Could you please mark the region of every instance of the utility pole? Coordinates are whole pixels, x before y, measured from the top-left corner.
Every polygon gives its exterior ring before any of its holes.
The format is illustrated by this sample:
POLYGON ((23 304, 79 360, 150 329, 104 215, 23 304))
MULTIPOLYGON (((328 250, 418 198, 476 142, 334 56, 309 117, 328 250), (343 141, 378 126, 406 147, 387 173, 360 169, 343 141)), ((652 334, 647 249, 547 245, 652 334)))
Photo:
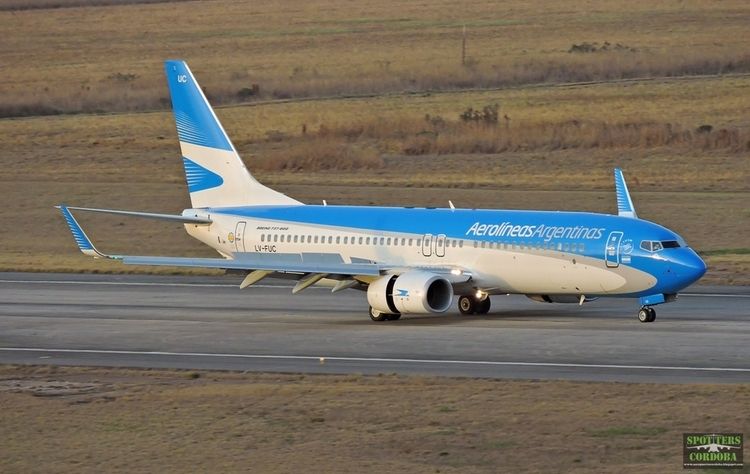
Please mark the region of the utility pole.
POLYGON ((466 62, 466 26, 464 23, 463 27, 462 40, 462 47, 461 60, 462 66, 464 66, 465 68, 466 62))

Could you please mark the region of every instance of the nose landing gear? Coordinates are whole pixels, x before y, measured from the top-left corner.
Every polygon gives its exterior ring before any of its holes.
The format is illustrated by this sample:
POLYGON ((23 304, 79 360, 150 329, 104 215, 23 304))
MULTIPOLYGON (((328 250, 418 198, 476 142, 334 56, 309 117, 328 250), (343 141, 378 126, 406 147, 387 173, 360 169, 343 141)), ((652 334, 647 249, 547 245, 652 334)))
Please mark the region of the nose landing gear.
POLYGON ((654 321, 656 317, 656 311, 651 307, 647 306, 643 306, 638 313, 638 318, 640 322, 645 323, 649 323, 654 321))

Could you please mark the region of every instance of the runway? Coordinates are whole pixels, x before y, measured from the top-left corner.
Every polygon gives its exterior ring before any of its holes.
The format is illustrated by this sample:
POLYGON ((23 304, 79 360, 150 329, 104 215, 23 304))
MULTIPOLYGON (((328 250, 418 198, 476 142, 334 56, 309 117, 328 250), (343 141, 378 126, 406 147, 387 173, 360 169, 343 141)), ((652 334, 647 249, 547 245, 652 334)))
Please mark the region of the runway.
POLYGON ((535 303, 522 296, 494 296, 492 312, 486 316, 460 316, 455 309, 444 315, 405 315, 400 321, 370 322, 364 293, 350 290, 336 294, 315 286, 293 297, 289 283, 269 281, 241 291, 238 287, 241 277, 177 277, 0 273, 0 363, 81 365, 316 373, 388 373, 501 378, 676 383, 750 382, 750 287, 694 287, 672 304, 657 306, 657 322, 645 324, 636 321, 637 300, 601 299, 583 306, 535 303))

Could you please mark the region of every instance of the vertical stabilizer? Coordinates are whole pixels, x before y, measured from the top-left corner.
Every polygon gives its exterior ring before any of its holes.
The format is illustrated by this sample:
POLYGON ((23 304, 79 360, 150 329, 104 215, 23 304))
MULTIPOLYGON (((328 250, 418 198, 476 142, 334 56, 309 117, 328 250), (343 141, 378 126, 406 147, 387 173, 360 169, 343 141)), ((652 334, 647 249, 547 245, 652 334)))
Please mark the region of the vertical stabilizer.
POLYGON ((621 168, 614 168, 614 177, 615 181, 618 210, 618 215, 624 217, 637 218, 633 203, 631 198, 621 168))
POLYGON ((186 63, 178 60, 165 61, 165 71, 169 87, 190 198, 193 208, 264 205, 293 205, 301 203, 285 195, 264 186, 255 180, 246 168, 186 63))

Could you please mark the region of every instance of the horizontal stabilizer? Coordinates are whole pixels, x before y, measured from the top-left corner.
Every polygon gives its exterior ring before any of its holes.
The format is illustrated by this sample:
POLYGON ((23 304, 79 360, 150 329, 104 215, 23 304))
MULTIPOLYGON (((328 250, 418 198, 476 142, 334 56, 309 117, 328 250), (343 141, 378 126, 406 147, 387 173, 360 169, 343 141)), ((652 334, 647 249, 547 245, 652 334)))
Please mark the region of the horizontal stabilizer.
MULTIPOLYGON (((67 209, 84 211, 89 212, 94 212, 133 217, 170 221, 183 223, 202 224, 210 224, 212 223, 211 219, 191 216, 166 214, 131 211, 118 210, 75 207, 67 207, 67 209)), ((60 208, 63 206, 58 206, 56 207, 60 208)))
POLYGON ((624 217, 637 218, 633 203, 631 198, 621 168, 615 168, 614 173, 618 211, 618 215, 624 217))

